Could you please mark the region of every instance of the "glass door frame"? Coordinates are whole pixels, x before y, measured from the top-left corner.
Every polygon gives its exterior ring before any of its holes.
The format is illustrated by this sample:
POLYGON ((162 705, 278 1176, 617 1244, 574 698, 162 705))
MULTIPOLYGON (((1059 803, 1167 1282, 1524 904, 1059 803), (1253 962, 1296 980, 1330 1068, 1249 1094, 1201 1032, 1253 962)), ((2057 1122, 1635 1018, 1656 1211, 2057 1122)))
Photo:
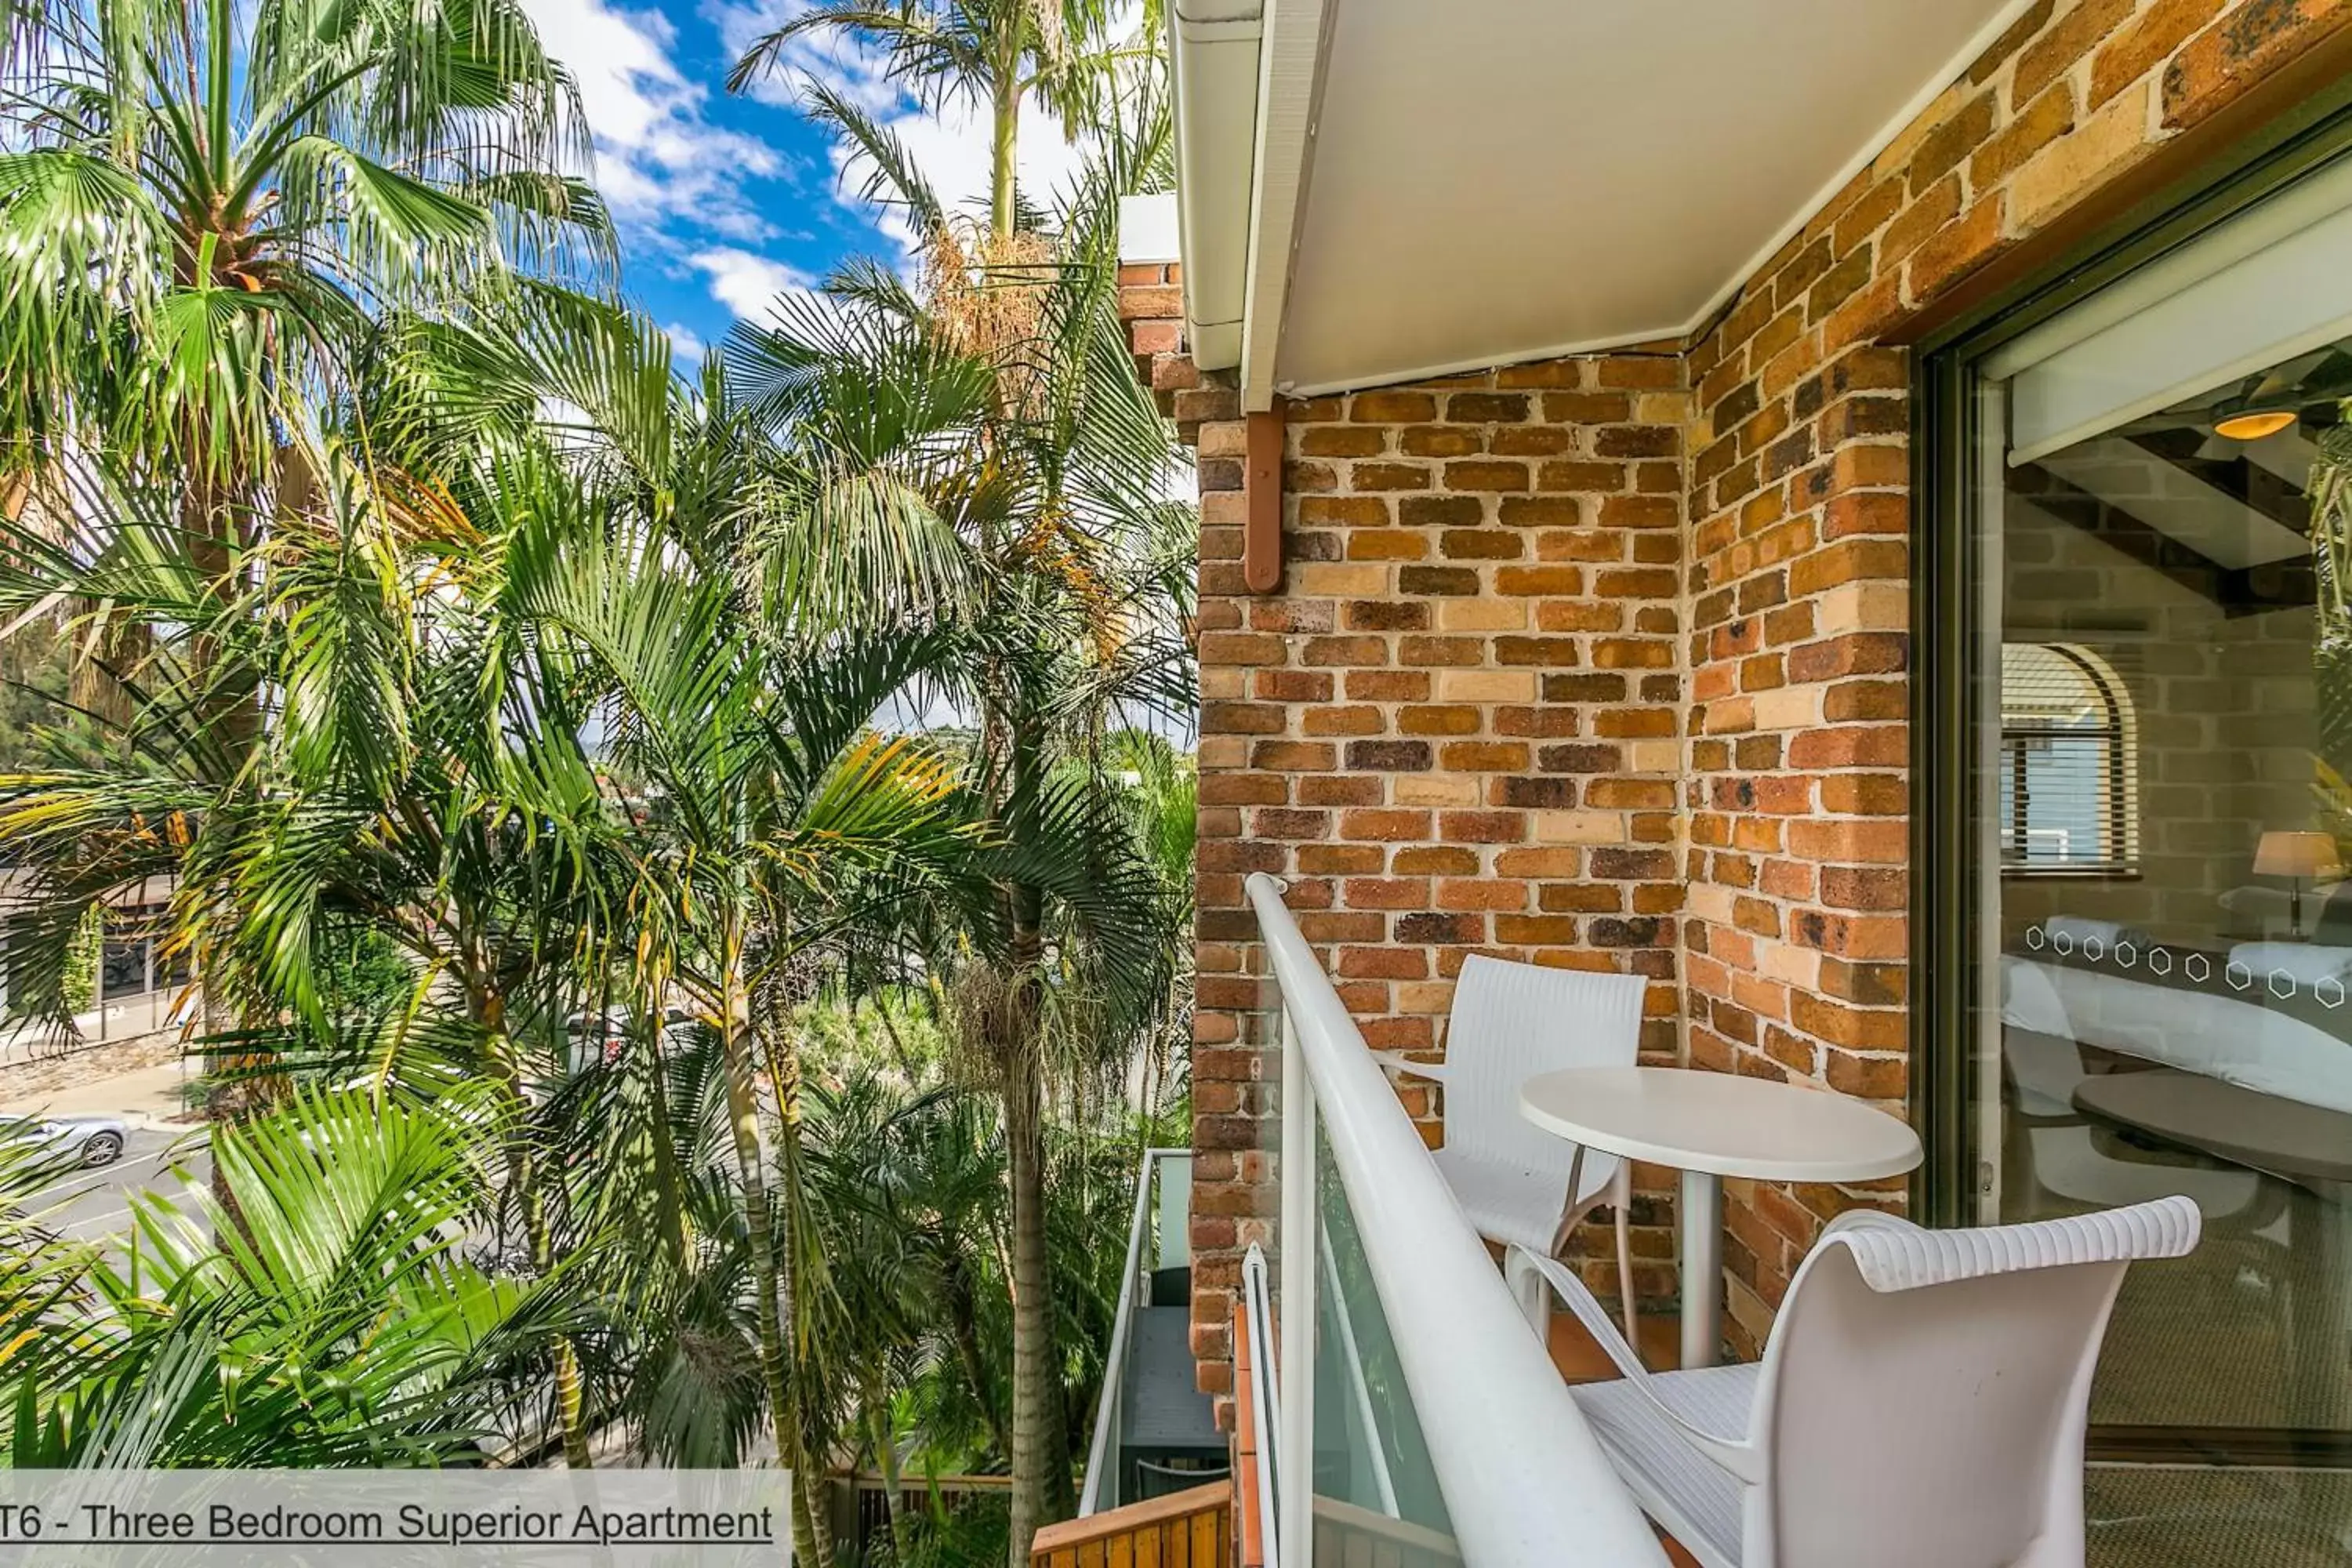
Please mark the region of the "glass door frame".
MULTIPOLYGON (((2352 154, 2352 77, 2344 78, 2210 158, 2034 275, 1982 300, 1912 344, 1911 931, 1910 1112, 1927 1149, 1911 1192, 1913 1215, 1932 1226, 1969 1225, 2000 1151, 1980 1148, 1975 1072, 1986 880, 1973 842, 1985 801, 1976 757, 1984 718, 1971 667, 1983 657, 1989 552, 1971 518, 1969 485, 1981 458, 1978 364, 1996 349, 2145 264, 2232 218, 2323 164, 2352 154)), ((2352 1436, 2317 1433, 2094 1428, 2090 1458, 2115 1460, 2209 1458, 2224 1450, 2230 1462, 2352 1464, 2352 1436)))

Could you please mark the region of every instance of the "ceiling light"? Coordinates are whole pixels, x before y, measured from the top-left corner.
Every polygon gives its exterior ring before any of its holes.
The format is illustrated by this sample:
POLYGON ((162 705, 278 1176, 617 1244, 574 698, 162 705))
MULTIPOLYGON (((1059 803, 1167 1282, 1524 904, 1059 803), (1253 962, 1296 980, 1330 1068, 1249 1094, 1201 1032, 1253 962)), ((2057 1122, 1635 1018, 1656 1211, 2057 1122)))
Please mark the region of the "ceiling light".
POLYGON ((2244 442, 2257 441, 2284 430, 2296 422, 2298 414, 2293 409, 2252 409, 2233 414, 2217 420, 2213 427, 2216 434, 2230 439, 2244 442))

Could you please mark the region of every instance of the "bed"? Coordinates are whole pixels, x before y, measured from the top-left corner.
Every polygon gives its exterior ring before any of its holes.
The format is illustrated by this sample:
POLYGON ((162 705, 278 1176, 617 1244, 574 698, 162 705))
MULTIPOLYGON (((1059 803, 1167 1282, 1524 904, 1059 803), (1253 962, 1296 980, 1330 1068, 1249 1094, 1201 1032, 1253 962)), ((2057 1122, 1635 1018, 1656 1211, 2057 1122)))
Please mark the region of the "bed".
POLYGON ((2284 1099, 2352 1113, 2352 943, 2254 943, 2206 947, 2148 941, 2127 931, 2087 931, 2084 922, 2052 921, 2031 929, 2002 960, 2002 1020, 2009 1026, 2204 1075, 2284 1099))

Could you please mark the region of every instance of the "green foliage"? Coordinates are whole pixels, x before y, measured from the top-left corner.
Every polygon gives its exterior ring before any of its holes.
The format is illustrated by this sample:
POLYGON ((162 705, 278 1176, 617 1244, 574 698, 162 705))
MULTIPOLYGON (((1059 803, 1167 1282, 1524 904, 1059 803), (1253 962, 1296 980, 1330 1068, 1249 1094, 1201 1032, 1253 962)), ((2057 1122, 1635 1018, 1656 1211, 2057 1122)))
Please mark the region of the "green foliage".
POLYGON ((1004 1561, 1008 1548, 1010 1521, 1004 1499, 996 1494, 981 1493, 965 1497, 951 1507, 930 1501, 900 1520, 895 1553, 886 1559, 895 1568, 966 1568, 1004 1561))
POLYGON ((477 1464, 501 1441, 500 1416, 514 1412, 513 1376, 533 1345, 579 1314, 560 1276, 530 1282, 487 1273, 464 1256, 464 1222, 479 1212, 488 1187, 477 1123, 494 1113, 481 1096, 454 1096, 426 1107, 356 1091, 302 1090, 261 1119, 216 1133, 213 1151, 238 1197, 235 1216, 202 1191, 181 1200, 138 1194, 127 1258, 79 1251, 78 1286, 17 1316, 10 1357, 0 1364, 0 1396, 16 1414, 2 1457, 13 1468, 320 1467, 477 1464))
POLYGON ((318 943, 314 958, 317 977, 314 984, 330 1018, 361 1018, 379 1015, 412 996, 417 977, 413 961, 392 937, 379 929, 359 926, 328 931, 318 943))
POLYGON ((881 984, 856 994, 845 987, 831 989, 799 1010, 793 1022, 811 1073, 835 1079, 860 1069, 889 1071, 900 1084, 919 1089, 944 1084, 950 1071, 953 1043, 938 1021, 928 993, 910 986, 881 984))
POLYGON ((62 984, 65 1005, 70 1014, 79 1014, 89 1010, 97 1004, 99 981, 104 948, 105 910, 102 906, 93 905, 82 910, 66 953, 62 984))
MULTIPOLYGON (((102 15, 68 0, 13 15, 0 189, 0 431, 26 504, 0 518, 0 605, 26 703, 1 713, 0 849, 26 868, 10 994, 26 1014, 68 1019, 94 983, 100 911, 167 878, 171 941, 198 963, 217 1077, 245 1092, 215 1128, 216 1194, 142 1202, 126 1253, 59 1243, 32 1218, 41 1187, 0 1139, 0 1394, 16 1412, 10 1463, 473 1464, 492 1450, 585 1463, 600 1430, 657 1459, 724 1466, 775 1452, 803 1475, 795 1544, 827 1556, 813 1494, 827 1467, 865 1462, 904 1474, 1016 1468, 1066 1494, 1098 1393, 1138 1150, 1167 1110, 1167 1046, 1186 1027, 1192 769, 1148 727, 1180 728, 1190 710, 1188 511, 1165 500, 1172 444, 1124 349, 1104 215, 1166 142, 1148 125, 1066 213, 1018 209, 1034 268, 935 276, 924 295, 869 267, 681 383, 651 322, 560 284, 599 281, 608 237, 593 195, 562 176, 582 132, 569 81, 509 2, 207 5, 102 15), (954 712, 965 729, 893 725, 905 711, 954 712)), ((1099 7, 1073 5, 1058 36, 1026 9, 960 6, 964 21, 1020 31, 1021 88, 1063 116, 1091 114, 1114 89, 1099 7)), ((908 1525, 902 1562, 1001 1557, 1021 1527, 988 1508, 908 1525)))
POLYGON ((0 773, 35 767, 49 758, 42 731, 67 721, 63 704, 70 689, 72 650, 51 619, 37 616, 0 644, 0 773))
POLYGON ((526 13, 509 0, 457 3, 183 0, 152 5, 32 0, 9 5, 0 59, 12 83, 0 125, 0 432, 8 472, 53 476, 74 441, 176 465, 199 514, 210 486, 236 491, 278 467, 289 435, 305 433, 377 312, 411 302, 456 309, 520 265, 561 277, 597 277, 610 254, 602 205, 569 172, 585 165, 589 136, 571 77, 545 55, 526 13))

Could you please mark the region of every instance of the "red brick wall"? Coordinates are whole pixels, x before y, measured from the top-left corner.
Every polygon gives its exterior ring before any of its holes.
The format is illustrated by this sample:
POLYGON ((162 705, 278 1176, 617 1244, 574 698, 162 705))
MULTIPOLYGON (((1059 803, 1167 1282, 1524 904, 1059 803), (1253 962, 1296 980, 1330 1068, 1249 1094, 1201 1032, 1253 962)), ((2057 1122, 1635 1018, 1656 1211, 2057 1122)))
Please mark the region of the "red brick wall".
MULTIPOLYGON (((1644 1047, 1660 1061, 1677 1057, 1681 664, 1682 433, 1690 415, 1679 356, 1620 356, 1558 362, 1287 405, 1284 590, 1249 597, 1240 584, 1241 426, 1227 392, 1179 392, 1179 415, 1198 415, 1203 527, 1199 645, 1202 679, 1197 1021, 1195 1243, 1208 1254, 1259 1233, 1271 1198, 1248 1184, 1274 1142, 1268 993, 1242 879, 1260 869, 1289 879, 1289 900, 1372 1047, 1437 1055, 1462 956, 1479 951, 1532 962, 1627 970, 1654 978, 1644 1047)), ((1205 1358, 1223 1355, 1223 1315, 1208 1316, 1233 1281, 1213 1264, 1196 1269, 1196 1342, 1205 1358)), ((1661 1208, 1637 1212, 1650 1288, 1665 1289, 1672 1245, 1661 1208)), ((1407 1100, 1424 1117, 1433 1107, 1417 1089, 1407 1100)))
MULTIPOLYGON (((1131 277, 1139 346, 1178 421, 1199 438, 1202 496, 1200 921, 1196 1054, 1195 1340, 1206 1388, 1227 1389, 1236 1247, 1270 1232, 1273 1055, 1242 877, 1261 868, 1293 879, 1291 900, 1374 1045, 1438 1052, 1450 979, 1466 951, 1637 970, 1654 978, 1647 1052, 1706 1067, 1802 1079, 1902 1109, 1907 1092, 1909 364, 1887 331, 2340 25, 2347 0, 2045 0, 2025 16, 1748 282, 1722 319, 1678 353, 1589 357, 1316 401, 1291 409, 1284 589, 1261 599, 1242 591, 1239 405, 1176 353, 1172 273, 1131 277)), ((1900 1203, 1899 1182, 1859 1189, 1731 1185, 1729 1340, 1752 1354, 1796 1263, 1828 1216, 1855 1202, 1900 1203)), ((1643 1205, 1643 1250, 1667 1258, 1664 1205, 1643 1205)))
MULTIPOLYGON (((2047 0, 2028 13, 1769 262, 1686 356, 1696 411, 1688 443, 1690 753, 1687 953, 1688 1055, 1695 1065, 1806 1079, 1902 1110, 1908 1091, 1908 848, 1909 359, 1879 335, 2340 24, 2336 0, 2047 0)), ((1857 1202, 1900 1203, 1902 1183, 1861 1189, 1727 1185, 1728 1338, 1740 1354, 1755 1352, 1795 1266, 1829 1216, 1857 1202)))

